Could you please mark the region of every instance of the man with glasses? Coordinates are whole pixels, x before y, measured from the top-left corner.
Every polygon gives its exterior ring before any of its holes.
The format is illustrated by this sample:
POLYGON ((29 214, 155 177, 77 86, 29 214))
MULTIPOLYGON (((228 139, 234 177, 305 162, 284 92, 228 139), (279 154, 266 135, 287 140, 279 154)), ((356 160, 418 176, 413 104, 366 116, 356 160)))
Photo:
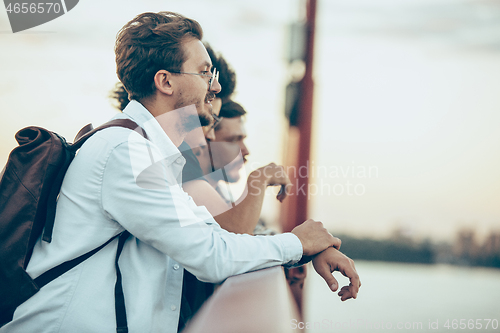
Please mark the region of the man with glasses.
POLYGON ((82 147, 67 171, 60 191, 51 244, 38 239, 26 271, 34 279, 51 268, 113 240, 88 259, 44 286, 33 296, 17 308, 12 321, 0 328, 0 332, 176 332, 180 309, 183 267, 202 281, 220 282, 230 276, 277 265, 294 265, 304 258, 318 254, 314 260, 318 271, 334 291, 338 286, 330 273, 335 268, 350 278, 352 284, 339 291, 342 300, 356 297, 361 283, 352 261, 339 252, 340 240, 329 234, 320 222, 308 220, 289 233, 266 237, 233 234, 221 229, 204 207, 198 207, 182 189, 180 181, 184 159, 177 148, 189 131, 212 122, 212 101, 221 88, 211 69, 210 59, 202 43, 202 30, 197 22, 174 13, 143 13, 125 25, 118 34, 115 49, 118 76, 132 100, 117 118, 132 120, 146 132, 147 138, 126 128, 112 127, 96 133, 82 147), (116 280, 122 280, 123 289, 115 288, 116 280), (123 231, 129 231, 130 237, 112 238, 118 235, 128 235, 123 231), (124 303, 114 302, 123 296, 124 303), (118 266, 122 273, 117 277, 118 266))
MULTIPOLYGON (((222 56, 215 53, 211 47, 207 45, 207 50, 214 65, 220 69, 221 84, 222 90, 216 96, 213 102, 213 111, 215 116, 219 115, 211 126, 203 127, 204 138, 199 131, 194 131, 188 134, 185 139, 190 148, 184 149, 187 162, 183 172, 183 188, 194 200, 197 205, 205 206, 222 228, 232 232, 252 234, 258 221, 261 210, 266 187, 270 185, 281 186, 291 184, 282 167, 272 164, 258 169, 251 173, 247 180, 248 188, 238 200, 227 200, 218 190, 218 180, 226 180, 233 183, 239 179, 239 172, 245 161, 248 151, 243 141, 246 136, 240 117, 246 113, 240 105, 237 111, 228 112, 228 105, 238 105, 230 100, 236 86, 236 75, 222 56), (227 136, 220 140, 216 138, 213 129, 220 134, 227 132, 227 136), (265 178, 264 169, 270 177, 265 178), (195 154, 196 159, 192 156, 191 151, 195 154), (224 129, 220 131, 222 124, 224 129)), ((278 199, 283 200, 285 196, 284 192, 278 199)))

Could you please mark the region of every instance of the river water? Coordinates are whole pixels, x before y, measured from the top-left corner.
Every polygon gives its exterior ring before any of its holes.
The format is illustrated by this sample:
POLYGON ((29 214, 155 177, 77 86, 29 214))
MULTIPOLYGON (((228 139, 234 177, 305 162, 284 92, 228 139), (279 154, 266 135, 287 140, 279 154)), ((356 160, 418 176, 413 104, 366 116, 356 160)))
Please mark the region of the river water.
MULTIPOLYGON (((500 270, 481 268, 440 265, 423 265, 360 261, 356 261, 357 270, 361 277, 362 285, 357 299, 341 302, 338 296, 331 292, 320 276, 310 267, 305 287, 304 332, 332 332, 336 331, 367 332, 384 330, 436 332, 463 331, 500 332, 500 270)), ((337 272, 333 274, 342 286, 348 281, 337 272)), ((299 326, 299 322, 292 322, 291 327, 299 326)))

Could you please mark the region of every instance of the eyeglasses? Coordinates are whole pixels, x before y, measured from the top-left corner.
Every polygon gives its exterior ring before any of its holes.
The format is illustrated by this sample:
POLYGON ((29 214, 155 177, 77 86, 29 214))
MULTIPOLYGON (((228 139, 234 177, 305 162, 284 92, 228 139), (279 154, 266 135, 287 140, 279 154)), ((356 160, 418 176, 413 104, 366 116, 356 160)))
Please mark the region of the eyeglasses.
POLYGON ((216 115, 213 113, 212 112, 212 116, 214 119, 214 123, 212 124, 210 129, 213 129, 218 126, 223 119, 223 117, 220 117, 216 115))
POLYGON ((168 72, 179 74, 186 74, 202 76, 210 78, 208 82, 209 87, 208 90, 211 90, 212 88, 213 82, 219 78, 219 72, 214 68, 212 73, 210 74, 195 73, 179 71, 170 71, 168 72))

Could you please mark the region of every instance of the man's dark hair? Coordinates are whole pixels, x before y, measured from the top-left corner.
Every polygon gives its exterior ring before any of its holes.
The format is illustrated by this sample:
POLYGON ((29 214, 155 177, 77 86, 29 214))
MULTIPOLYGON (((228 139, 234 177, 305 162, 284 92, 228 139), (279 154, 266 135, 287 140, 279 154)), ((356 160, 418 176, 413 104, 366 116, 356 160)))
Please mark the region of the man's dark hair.
POLYGON ((198 22, 173 12, 160 12, 158 13, 142 13, 129 22, 119 31, 115 45, 115 51, 118 77, 123 84, 131 99, 140 100, 153 94, 155 90, 154 81, 154 75, 162 69, 180 72, 182 64, 186 61, 182 44, 191 38, 202 39, 203 35, 202 29, 198 22))
POLYGON ((123 111, 130 101, 128 93, 123 86, 122 82, 117 82, 114 88, 111 92, 109 96, 113 101, 113 105, 121 111, 123 111))
POLYGON ((230 98, 230 97, 234 92, 236 84, 236 76, 235 72, 226 61, 221 54, 214 51, 209 44, 205 43, 206 49, 211 59, 212 63, 212 67, 217 69, 219 72, 219 76, 218 81, 221 86, 221 91, 217 95, 217 97, 222 99, 222 100, 230 98))
MULTIPOLYGON (((246 113, 245 109, 239 104, 229 99, 225 100, 223 100, 221 108, 219 115, 220 116, 224 118, 234 118, 244 116, 246 113)), ((216 127, 215 130, 216 130, 220 127, 216 127)))
MULTIPOLYGON (((219 82, 221 86, 221 92, 216 95, 224 101, 228 101, 228 99, 234 92, 236 84, 236 76, 235 72, 225 60, 220 53, 216 54, 209 44, 204 44, 211 59, 213 67, 217 68, 219 72, 219 82)), ((109 97, 116 101, 113 103, 121 112, 129 102, 129 93, 125 89, 122 83, 117 82, 109 97)))

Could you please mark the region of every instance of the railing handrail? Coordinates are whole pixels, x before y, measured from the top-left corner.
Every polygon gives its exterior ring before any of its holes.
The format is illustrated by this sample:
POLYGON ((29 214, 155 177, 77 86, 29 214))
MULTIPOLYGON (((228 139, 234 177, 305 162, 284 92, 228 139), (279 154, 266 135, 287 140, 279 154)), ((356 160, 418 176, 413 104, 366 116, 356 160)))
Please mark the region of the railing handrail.
POLYGON ((284 275, 283 267, 278 266, 231 277, 226 280, 203 306, 197 314, 189 323, 183 333, 240 333, 253 332, 266 333, 297 332, 291 325, 293 319, 300 320, 296 304, 284 275))

